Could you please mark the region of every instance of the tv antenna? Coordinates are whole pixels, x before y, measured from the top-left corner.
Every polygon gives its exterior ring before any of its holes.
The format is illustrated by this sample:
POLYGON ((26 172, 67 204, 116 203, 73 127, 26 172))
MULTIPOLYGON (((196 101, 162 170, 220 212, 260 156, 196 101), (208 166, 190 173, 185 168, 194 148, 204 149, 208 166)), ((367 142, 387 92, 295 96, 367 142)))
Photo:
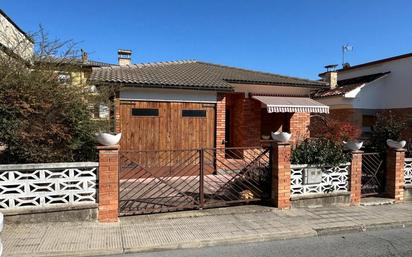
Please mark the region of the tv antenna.
POLYGON ((345 53, 348 52, 352 51, 353 50, 353 46, 352 46, 347 43, 346 44, 342 46, 342 67, 346 66, 345 65, 345 53))

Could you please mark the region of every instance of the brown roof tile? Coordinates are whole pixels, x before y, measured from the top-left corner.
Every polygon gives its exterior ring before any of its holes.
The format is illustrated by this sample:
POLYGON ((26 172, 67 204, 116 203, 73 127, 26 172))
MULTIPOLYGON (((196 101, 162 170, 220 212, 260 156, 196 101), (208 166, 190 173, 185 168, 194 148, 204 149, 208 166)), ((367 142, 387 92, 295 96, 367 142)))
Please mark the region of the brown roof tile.
POLYGON ((324 87, 325 83, 317 81, 284 76, 220 65, 196 61, 187 61, 163 62, 157 63, 139 64, 124 66, 116 66, 93 68, 90 79, 96 83, 113 83, 126 84, 132 86, 163 87, 178 88, 197 88, 209 90, 232 90, 230 83, 247 83, 275 85, 284 85, 302 87, 311 87, 315 88, 324 87))

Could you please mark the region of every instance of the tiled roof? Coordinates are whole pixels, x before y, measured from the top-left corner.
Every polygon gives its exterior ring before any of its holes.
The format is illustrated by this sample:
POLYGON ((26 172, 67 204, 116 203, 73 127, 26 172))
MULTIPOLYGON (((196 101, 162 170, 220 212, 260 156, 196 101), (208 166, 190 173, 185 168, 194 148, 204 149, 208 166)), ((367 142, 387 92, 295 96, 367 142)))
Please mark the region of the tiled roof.
POLYGON ((382 73, 379 73, 362 76, 338 81, 338 86, 334 89, 324 89, 320 90, 313 95, 314 98, 318 98, 343 95, 353 90, 366 83, 368 83, 380 78, 390 73, 391 72, 386 72, 382 73))
POLYGON ((230 83, 249 83, 273 85, 283 85, 301 87, 308 87, 317 88, 326 86, 323 82, 309 80, 243 69, 220 65, 196 61, 181 61, 139 64, 124 66, 113 66, 97 68, 93 68, 90 80, 99 83, 114 83, 125 84, 129 86, 163 87, 174 88, 196 88, 214 90, 232 90, 230 83))
POLYGON ((106 63, 98 61, 88 60, 84 61, 80 58, 64 58, 50 57, 46 57, 48 58, 43 58, 36 60, 39 62, 47 63, 60 64, 66 64, 82 66, 87 67, 98 67, 113 66, 113 64, 106 63))

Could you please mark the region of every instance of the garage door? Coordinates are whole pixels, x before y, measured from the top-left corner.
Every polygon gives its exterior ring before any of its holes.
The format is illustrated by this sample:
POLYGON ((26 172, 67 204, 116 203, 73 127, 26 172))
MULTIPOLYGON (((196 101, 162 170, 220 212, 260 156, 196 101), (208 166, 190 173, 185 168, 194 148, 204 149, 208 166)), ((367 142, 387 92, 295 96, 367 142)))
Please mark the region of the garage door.
POLYGON ((184 149, 207 148, 214 147, 215 131, 215 104, 190 103, 176 102, 147 102, 136 101, 132 102, 121 102, 120 107, 120 118, 122 135, 121 146, 121 150, 163 150, 184 149))

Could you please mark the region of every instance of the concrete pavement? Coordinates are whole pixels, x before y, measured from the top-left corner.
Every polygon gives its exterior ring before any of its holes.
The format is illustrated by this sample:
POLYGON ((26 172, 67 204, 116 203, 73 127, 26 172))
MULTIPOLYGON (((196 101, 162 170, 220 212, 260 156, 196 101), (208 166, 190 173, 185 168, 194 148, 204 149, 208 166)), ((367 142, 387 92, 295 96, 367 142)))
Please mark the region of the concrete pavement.
POLYGON ((297 238, 339 233, 351 231, 363 231, 371 229, 384 227, 391 228, 412 225, 412 202, 402 204, 376 206, 344 207, 280 210, 273 208, 254 205, 197 211, 150 215, 122 218, 120 223, 114 224, 100 224, 96 222, 68 222, 54 223, 7 225, 2 235, 6 256, 93 256, 110 254, 184 248, 195 248, 205 246, 297 238))
POLYGON ((349 233, 319 237, 312 237, 288 240, 261 242, 202 248, 172 250, 168 251, 141 253, 114 255, 110 257, 251 257, 249 256, 258 257, 326 257, 336 256, 343 257, 352 257, 356 256, 367 257, 375 257, 412 256, 412 227, 384 230, 368 231, 364 233, 349 233))

